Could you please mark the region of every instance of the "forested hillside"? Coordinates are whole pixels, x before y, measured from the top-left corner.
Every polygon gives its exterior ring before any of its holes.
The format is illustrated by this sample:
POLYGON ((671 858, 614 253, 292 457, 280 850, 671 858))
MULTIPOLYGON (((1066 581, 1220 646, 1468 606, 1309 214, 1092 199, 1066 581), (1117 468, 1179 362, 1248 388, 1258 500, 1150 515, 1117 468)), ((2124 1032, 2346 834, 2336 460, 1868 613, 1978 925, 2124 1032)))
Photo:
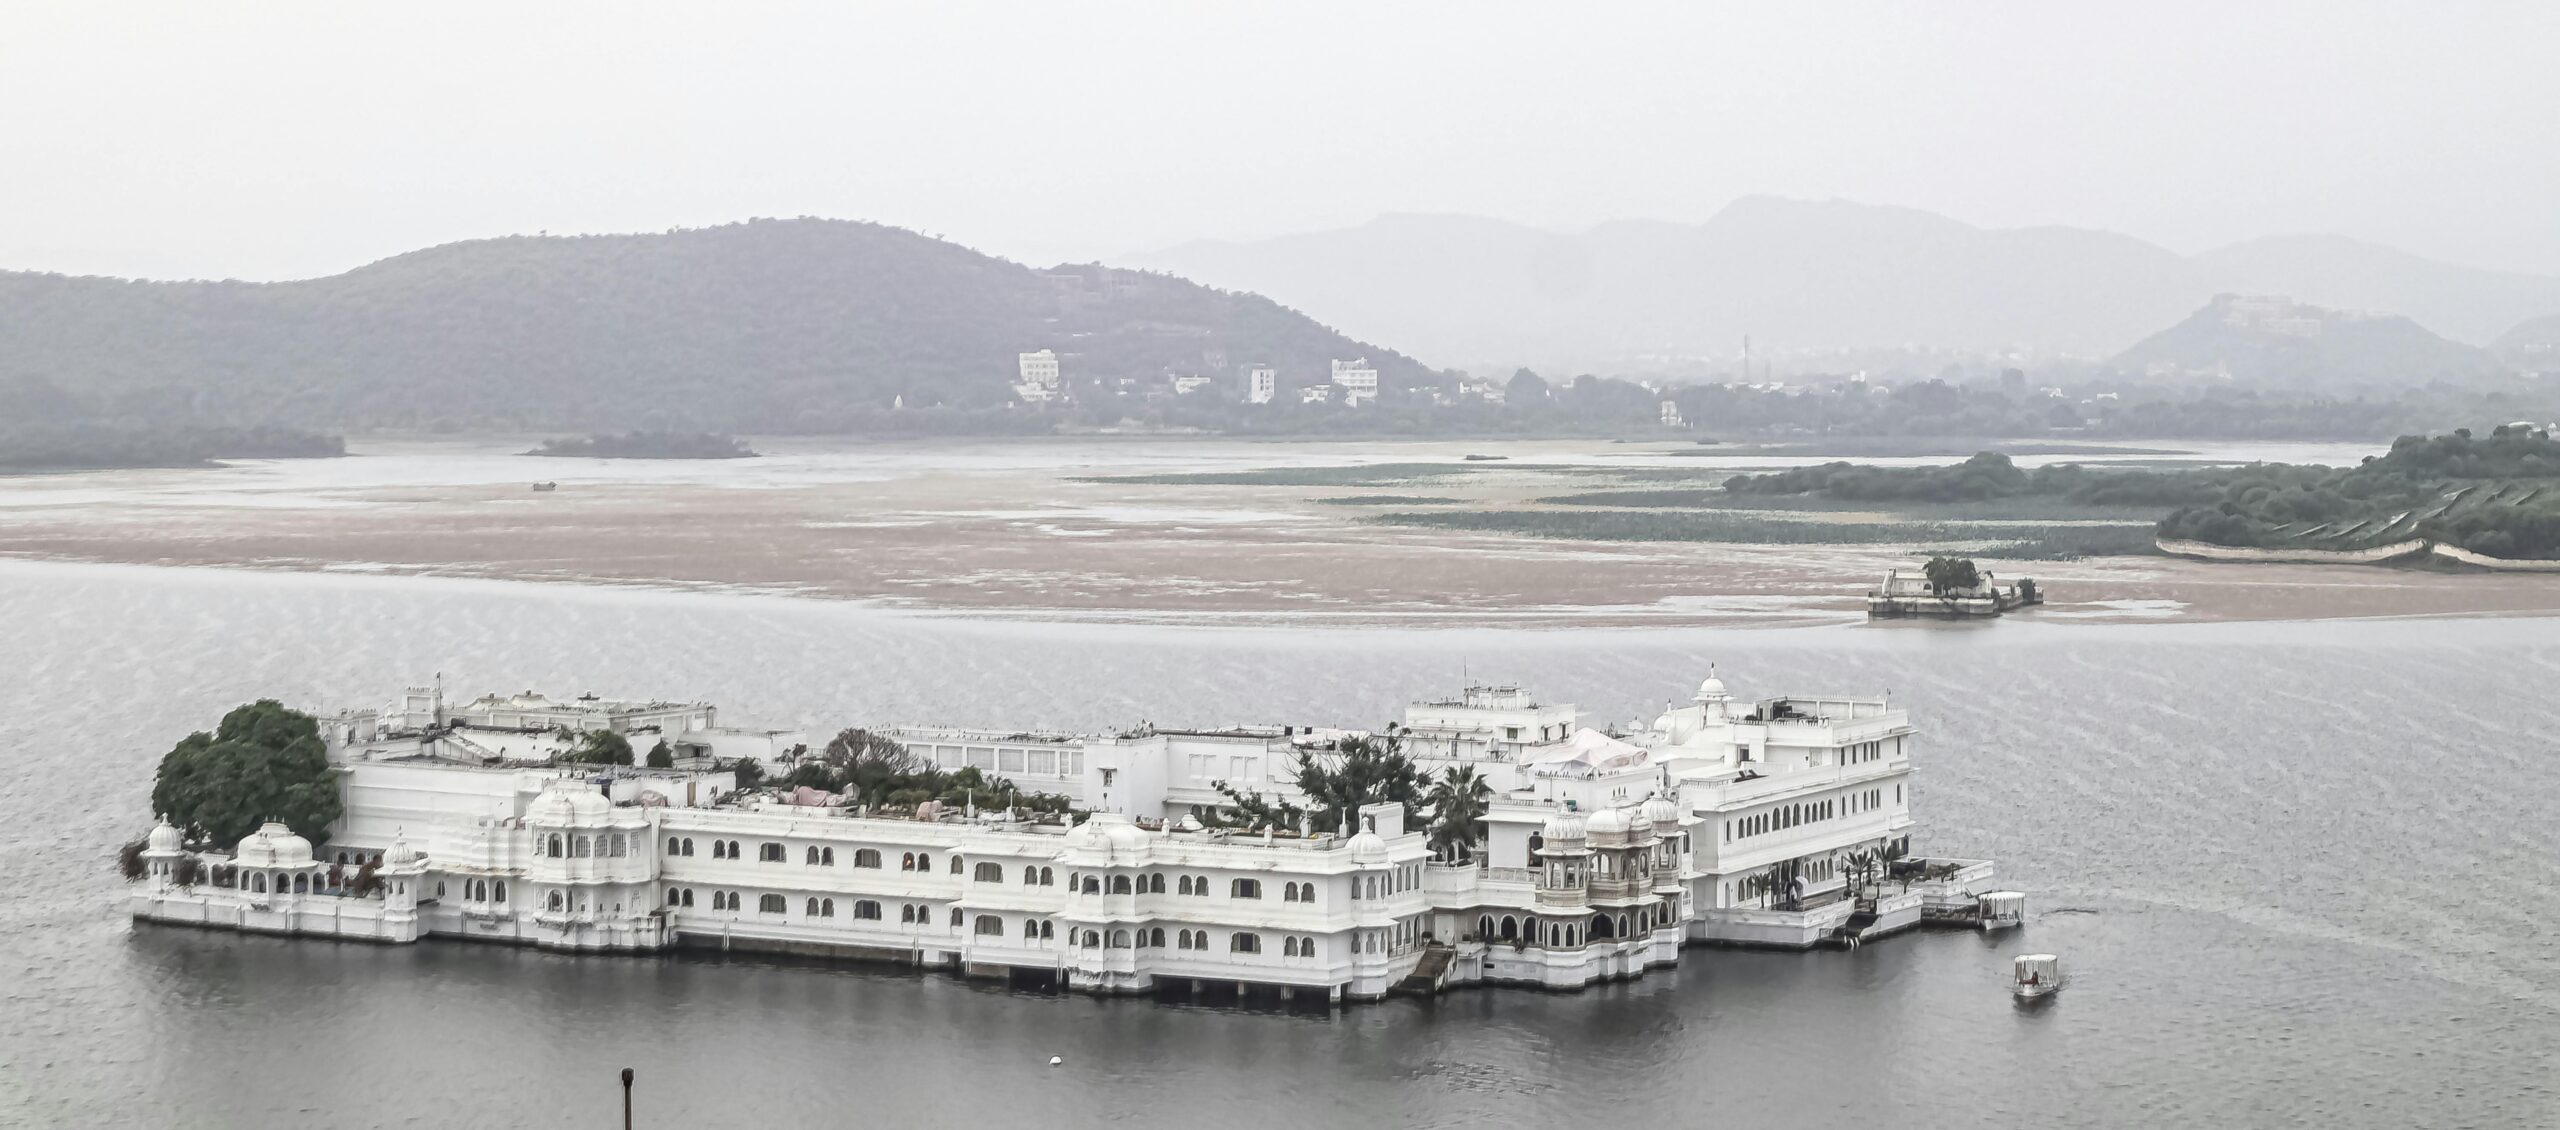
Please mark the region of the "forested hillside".
POLYGON ((1070 381, 1208 372, 1267 362, 1293 380, 1321 380, 1330 359, 1368 355, 1387 384, 1426 377, 1418 362, 1344 337, 1259 296, 1217 291, 1168 276, 1088 266, 1039 271, 906 231, 873 224, 801 219, 647 235, 503 238, 434 247, 326 278, 278 283, 137 281, 0 273, 0 385, 51 388, 92 414, 116 418, 400 427, 504 427, 597 430, 833 431, 869 427, 901 400, 920 428, 1003 412, 1019 351, 1057 349, 1070 381))

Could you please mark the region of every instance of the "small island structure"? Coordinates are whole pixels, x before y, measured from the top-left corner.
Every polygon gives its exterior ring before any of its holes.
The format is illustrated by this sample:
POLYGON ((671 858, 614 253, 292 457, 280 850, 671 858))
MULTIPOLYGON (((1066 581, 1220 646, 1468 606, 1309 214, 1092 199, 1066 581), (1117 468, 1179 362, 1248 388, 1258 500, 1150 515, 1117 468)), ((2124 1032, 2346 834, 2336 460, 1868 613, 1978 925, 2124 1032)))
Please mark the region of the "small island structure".
POLYGON ((896 963, 1088 993, 1253 994, 1331 1003, 1486 984, 1572 990, 1680 963, 1691 945, 1852 948, 1925 923, 1970 928, 1983 918, 1993 863, 1912 853, 1910 714, 1881 696, 1738 697, 1712 671, 1685 703, 1614 725, 1504 685, 1417 700, 1384 732, 1288 725, 1080 734, 923 726, 844 731, 815 752, 794 733, 719 726, 709 704, 505 694, 449 705, 438 688, 412 688, 390 706, 314 717, 266 700, 239 709, 165 758, 153 800, 165 817, 120 856, 131 917, 147 923, 397 944, 435 937, 583 952, 753 951, 896 963))
POLYGON ((1957 619, 1998 616, 2012 610, 2041 604, 2044 598, 2032 578, 2022 578, 2015 584, 2000 584, 1991 572, 1980 570, 1971 559, 1936 557, 1917 570, 1892 569, 1867 598, 1868 614, 1874 618, 1926 617, 1957 619))

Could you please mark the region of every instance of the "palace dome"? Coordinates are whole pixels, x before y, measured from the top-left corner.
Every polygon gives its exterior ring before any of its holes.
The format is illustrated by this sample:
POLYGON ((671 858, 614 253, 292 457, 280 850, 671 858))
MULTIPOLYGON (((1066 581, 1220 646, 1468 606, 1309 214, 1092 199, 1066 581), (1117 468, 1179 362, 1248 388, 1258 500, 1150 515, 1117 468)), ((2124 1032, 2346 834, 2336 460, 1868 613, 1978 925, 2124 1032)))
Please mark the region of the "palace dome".
POLYGON ((1138 827, 1132 822, 1123 820, 1107 824, 1103 830, 1103 835, 1110 848, 1116 852, 1136 853, 1146 851, 1151 839, 1146 831, 1138 827))
POLYGON ((1667 794, 1657 794, 1644 805, 1644 814, 1648 821, 1657 827, 1676 827, 1681 821, 1680 807, 1677 801, 1667 794))
POLYGON ((1729 690, 1720 678, 1712 673, 1700 685, 1694 701, 1704 702, 1730 699, 1729 690))
POLYGON ((309 840, 292 832, 283 823, 270 821, 241 841, 237 846, 234 862, 240 866, 256 868, 291 868, 313 864, 313 849, 309 840))
POLYGON ((149 834, 147 845, 149 851, 155 853, 179 852, 183 847, 183 834, 163 818, 149 834))
POLYGON ((556 778, 546 783, 540 795, 528 806, 525 816, 527 823, 547 826, 599 824, 609 818, 613 806, 609 800, 582 780, 574 778, 556 778))
POLYGON ((1542 839, 1549 845, 1568 842, 1579 843, 1585 839, 1587 822, 1579 814, 1569 811, 1560 811, 1548 818, 1541 830, 1542 839))
POLYGON ((1586 823, 1587 834, 1595 836, 1624 836, 1630 832, 1630 822, 1624 809, 1604 808, 1592 815, 1586 823))
POLYGON ((395 838, 395 842, 387 851, 384 857, 385 864, 389 866, 405 866, 417 862, 420 857, 418 852, 403 838, 395 838))
POLYGON ((1383 863, 1388 861, 1387 841, 1374 830, 1365 829, 1349 838, 1346 844, 1355 863, 1383 863))

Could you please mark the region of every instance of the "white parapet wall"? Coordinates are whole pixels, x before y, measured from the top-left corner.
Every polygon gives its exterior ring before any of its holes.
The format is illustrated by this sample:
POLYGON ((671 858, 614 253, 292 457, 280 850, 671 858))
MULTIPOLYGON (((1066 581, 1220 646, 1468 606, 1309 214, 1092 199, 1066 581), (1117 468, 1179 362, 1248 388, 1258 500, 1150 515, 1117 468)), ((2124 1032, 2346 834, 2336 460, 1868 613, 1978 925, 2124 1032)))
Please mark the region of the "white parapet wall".
POLYGON ((2440 543, 2431 546, 2431 553, 2437 557, 2480 568, 2505 572, 2560 572, 2560 560, 2530 560, 2498 558, 2440 543))
POLYGON ((414 943, 419 937, 419 924, 414 914, 393 912, 381 899, 330 895, 258 896, 225 888, 196 887, 137 891, 128 900, 134 918, 164 924, 286 935, 395 944, 414 943))
POLYGON ((2154 544, 2163 552, 2175 556, 2226 562, 2341 564, 2377 564, 2428 552, 2431 543, 2424 539, 2415 539, 2359 550, 2323 550, 2296 548, 2231 547, 2187 540, 2157 539, 2154 544))

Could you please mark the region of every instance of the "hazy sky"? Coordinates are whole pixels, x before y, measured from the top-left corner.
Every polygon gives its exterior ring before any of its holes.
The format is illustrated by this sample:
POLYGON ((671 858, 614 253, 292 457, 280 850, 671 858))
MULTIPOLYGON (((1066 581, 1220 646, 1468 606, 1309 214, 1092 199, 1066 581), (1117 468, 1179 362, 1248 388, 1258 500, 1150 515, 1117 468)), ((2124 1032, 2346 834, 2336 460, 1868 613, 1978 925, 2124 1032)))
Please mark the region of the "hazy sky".
POLYGON ((0 267, 165 277, 279 278, 326 274, 421 245, 513 232, 648 230, 799 213, 884 221, 1030 262, 1094 259, 1201 237, 1247 238, 1359 223, 1385 211, 1475 213, 1565 229, 1616 218, 1703 219, 1738 194, 1763 193, 1913 205, 1989 226, 2059 223, 2120 230, 2188 251, 2265 233, 2337 231, 2468 264, 2560 272, 2560 4, 2355 3, 1758 5, 1054 4, 749 5, 13 3, 0 20, 0 267))

